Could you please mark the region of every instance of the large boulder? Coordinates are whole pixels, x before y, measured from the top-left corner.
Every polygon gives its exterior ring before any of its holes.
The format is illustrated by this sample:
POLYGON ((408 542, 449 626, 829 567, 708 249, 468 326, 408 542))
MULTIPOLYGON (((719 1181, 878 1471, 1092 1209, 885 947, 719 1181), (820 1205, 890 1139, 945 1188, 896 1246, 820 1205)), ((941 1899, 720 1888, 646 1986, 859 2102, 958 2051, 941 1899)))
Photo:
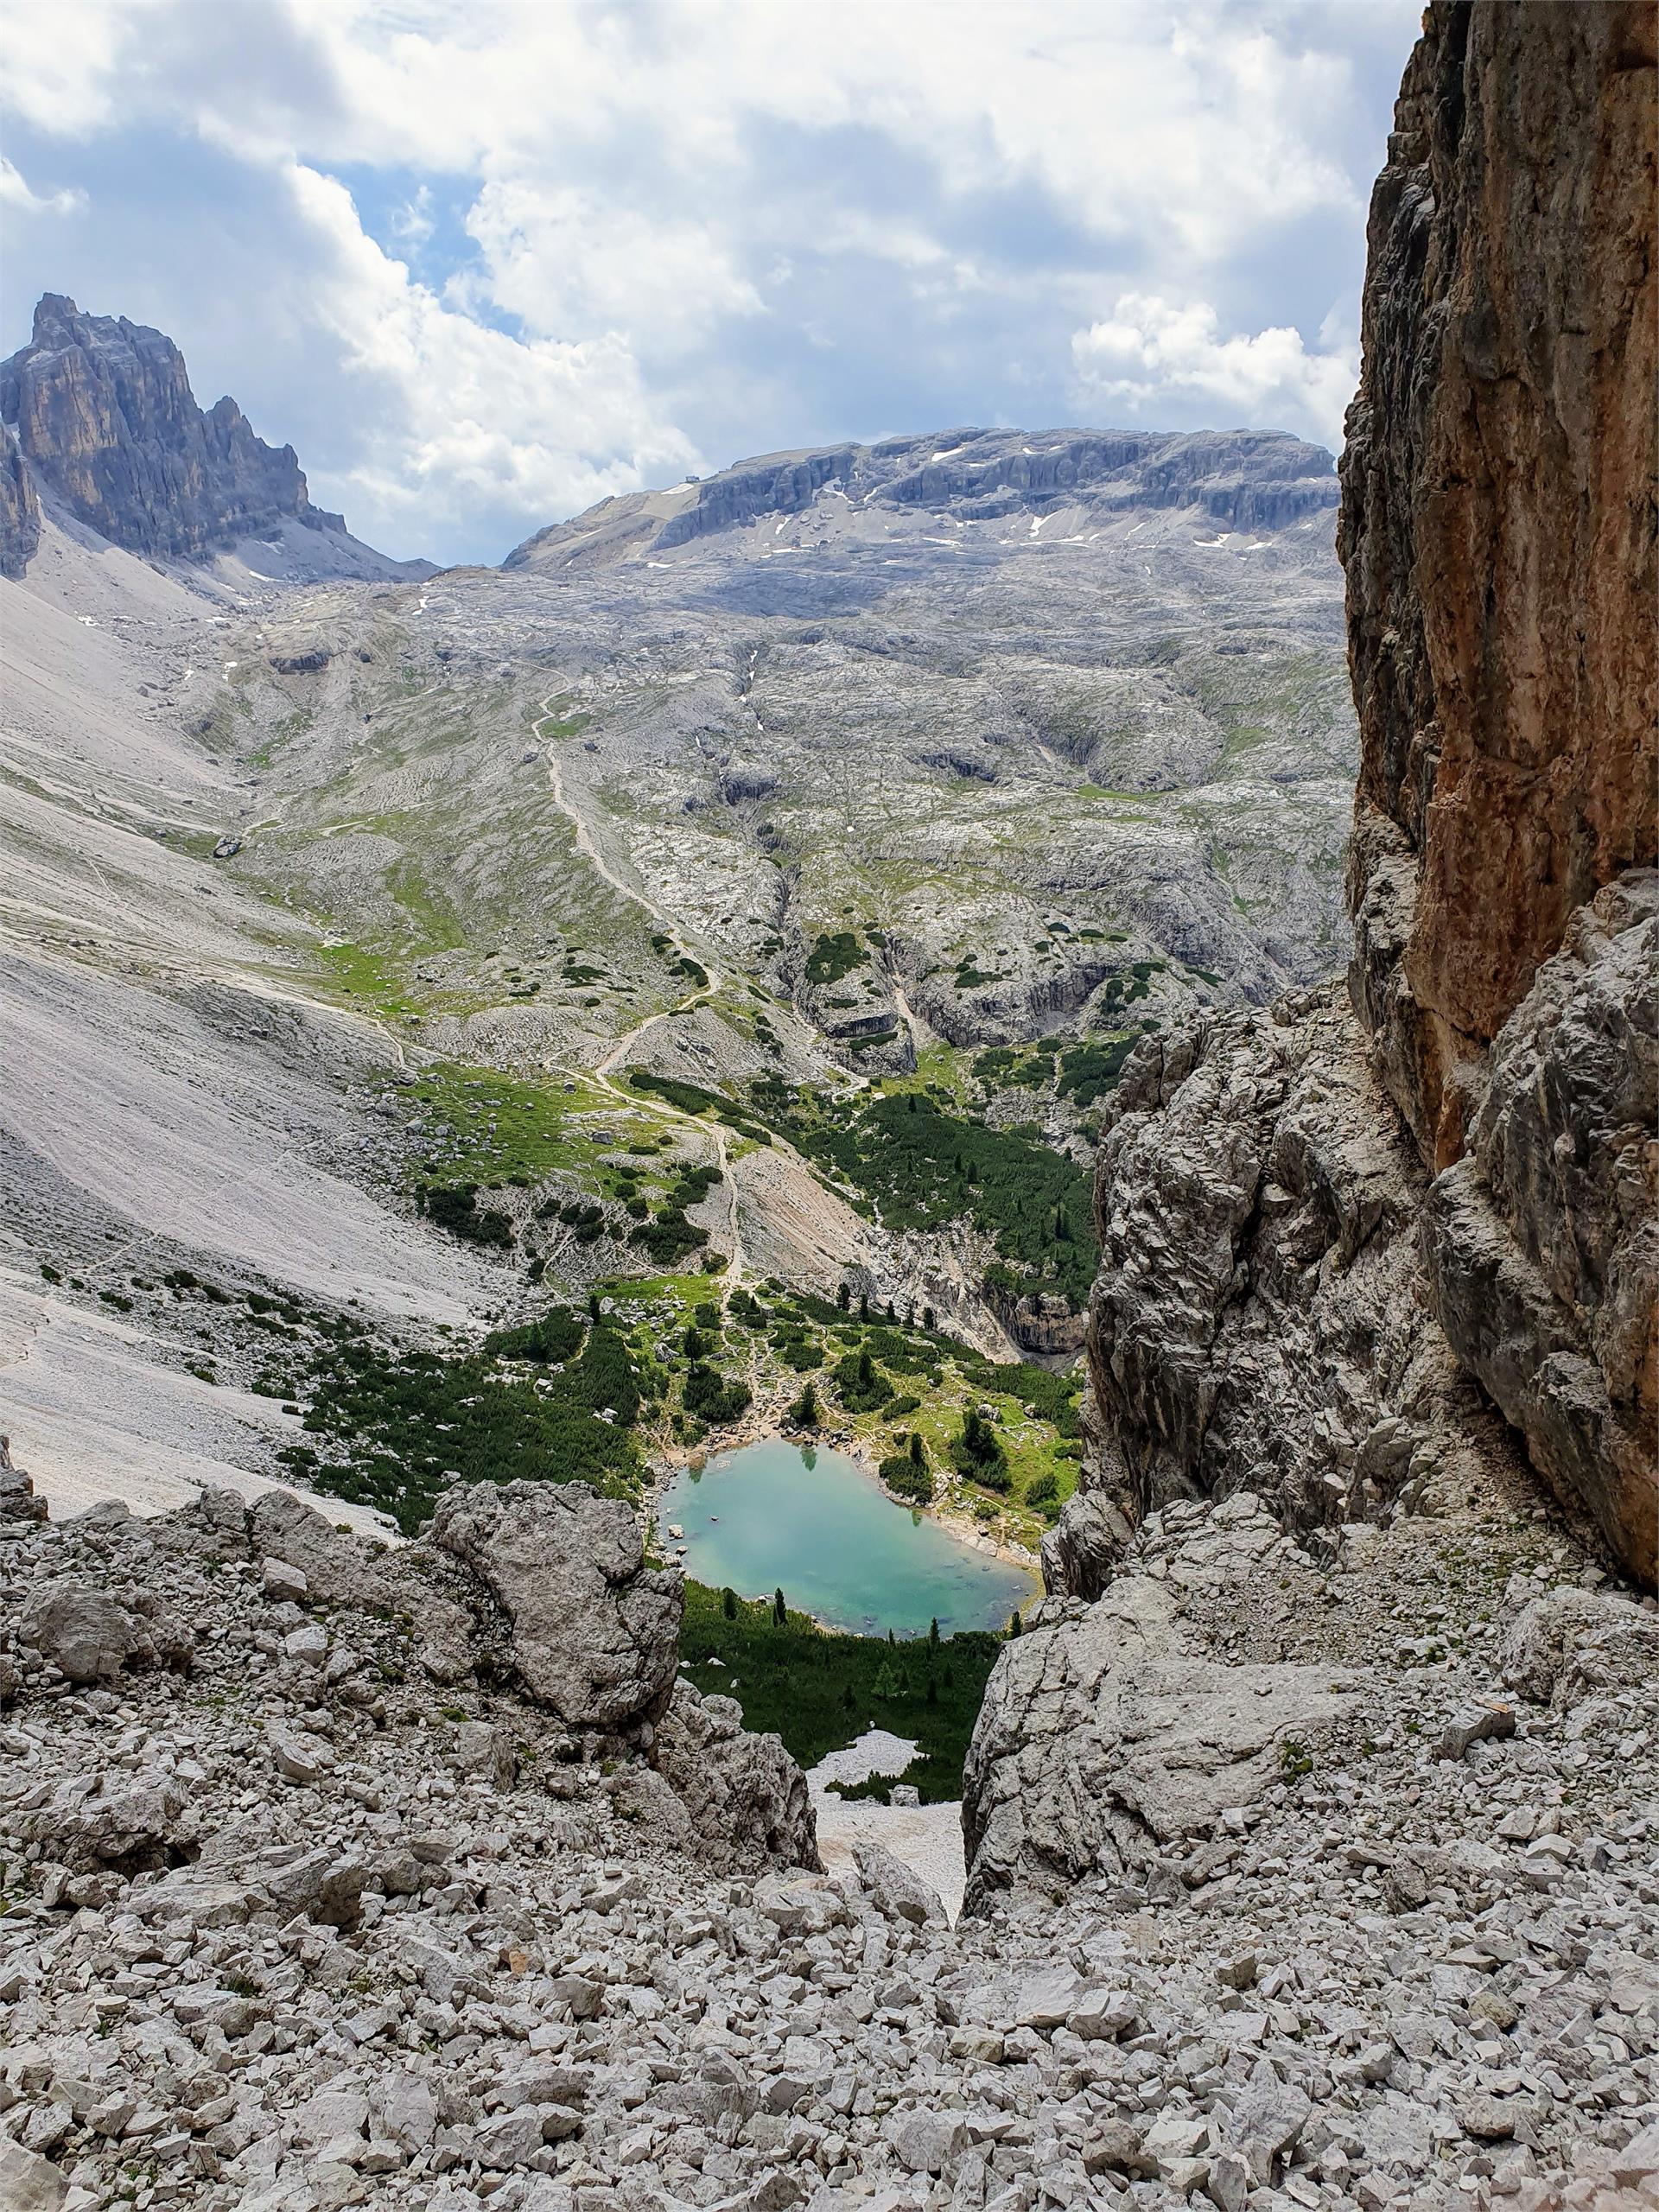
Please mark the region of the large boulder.
POLYGON ((1503 1640, 1503 1680, 1533 1701, 1567 1707, 1597 1692, 1659 1688, 1659 1618, 1632 1603, 1580 1587, 1564 1586, 1529 1599, 1510 1625, 1503 1640))
POLYGON ((162 1663, 187 1667, 194 1653, 194 1637, 189 1627, 146 1592, 127 1592, 122 1598, 80 1577, 65 1577, 45 1584, 27 1599, 16 1626, 19 1645, 37 1649, 73 1683, 86 1683, 118 1675, 124 1666, 162 1663))
POLYGON ((337 1529, 308 1499, 284 1487, 274 1487, 259 1496, 247 1514, 247 1538, 257 1557, 283 1560, 304 1574, 309 1596, 326 1602, 367 1605, 385 1595, 385 1580, 373 1565, 367 1546, 349 1529, 337 1529))
POLYGON ((1040 1560, 1046 1590, 1051 1596, 1071 1596, 1091 1603, 1102 1594, 1134 1536, 1133 1528, 1126 1514, 1103 1491, 1079 1491, 1065 1503, 1057 1523, 1041 1539, 1040 1560))
POLYGON ((656 1735, 653 1762, 686 1809, 697 1855, 721 1872, 757 1872, 775 1866, 821 1871, 815 1820, 804 1774, 776 1734, 746 1732, 740 1707, 731 1698, 703 1696, 687 1682, 679 1681, 656 1735))
POLYGON ((187 1786, 159 1767, 130 1773, 114 1768, 64 1777, 43 1806, 21 1816, 24 1834, 50 1859, 78 1871, 105 1867, 126 1873, 181 1864, 194 1857, 200 1832, 187 1786))
POLYGON ((1210 1653, 1183 1610, 1187 1601, 1234 1590, 1269 1571, 1294 1579, 1283 1536, 1255 1501, 1238 1497, 1210 1516, 1178 1507, 1171 1530, 1156 1516, 1144 1527, 1135 1567, 1119 1573, 1093 1606, 1046 1601, 1028 1632, 1007 1643, 991 1675, 964 1768, 963 1818, 969 1874, 965 1910, 982 1910, 998 1890, 1028 1889, 1058 1897, 1088 1874, 1145 1875, 1175 1840, 1212 1830, 1226 1809, 1247 1805, 1281 1778, 1284 1765, 1356 1708, 1358 1682, 1341 1669, 1293 1662, 1230 1663, 1210 1653))
POLYGON ((67 2198, 70 2184, 62 2171, 48 2159, 28 2149, 11 2136, 0 2132, 0 2203, 10 2212, 59 2212, 67 2198))
POLYGON ((505 1631, 505 1656, 528 1694, 572 1728, 627 1733, 658 1722, 673 1695, 684 1587, 679 1574, 645 1567, 639 1526, 626 1503, 602 1498, 587 1484, 519 1483, 459 1486, 440 1499, 427 1535, 430 1548, 464 1566, 488 1593, 480 1617, 498 1607, 505 1631))

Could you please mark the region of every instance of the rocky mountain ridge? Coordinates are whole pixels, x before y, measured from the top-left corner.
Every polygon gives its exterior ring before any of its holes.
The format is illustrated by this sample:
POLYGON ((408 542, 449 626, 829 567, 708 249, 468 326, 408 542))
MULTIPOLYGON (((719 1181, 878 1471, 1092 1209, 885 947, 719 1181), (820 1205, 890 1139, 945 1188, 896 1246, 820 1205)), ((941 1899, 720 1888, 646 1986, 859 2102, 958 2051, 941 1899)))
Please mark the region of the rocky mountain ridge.
MULTIPOLYGON (((0 365, 0 419, 6 425, 5 490, 0 496, 0 575, 21 577, 39 543, 31 472, 74 518, 111 543, 152 558, 200 562, 213 552, 295 524, 319 539, 311 556, 318 573, 360 573, 366 550, 348 536, 342 516, 313 506, 293 447, 272 448, 257 436, 234 401, 226 395, 204 413, 193 397, 182 355, 169 337, 127 319, 85 314, 66 296, 46 294, 36 305, 30 341, 0 365)), ((385 575, 429 572, 430 563, 410 569, 371 554, 385 575)))
POLYGON ((1033 432, 968 428, 757 457, 669 490, 622 495, 537 533, 510 552, 503 566, 547 569, 648 557, 715 534, 810 512, 828 522, 836 507, 906 508, 962 523, 1081 506, 1101 522, 1128 511, 1189 510, 1238 531, 1278 531, 1336 505, 1335 460, 1323 448, 1279 433, 1108 433, 1062 429, 1033 432))

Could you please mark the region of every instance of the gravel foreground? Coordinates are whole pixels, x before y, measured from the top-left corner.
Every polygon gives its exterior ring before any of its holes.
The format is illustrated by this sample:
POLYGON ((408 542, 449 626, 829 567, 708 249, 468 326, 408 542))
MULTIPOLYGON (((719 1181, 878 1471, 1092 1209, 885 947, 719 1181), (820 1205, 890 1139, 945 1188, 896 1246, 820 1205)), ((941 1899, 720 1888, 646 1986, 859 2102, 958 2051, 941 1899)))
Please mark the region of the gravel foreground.
MULTIPOLYGON (((1154 1582, 1241 1680, 1287 1634, 1306 1667, 1323 1640, 1365 1656, 1352 1712, 1321 1738, 1279 1751, 1274 1778, 1197 1830, 1145 1835, 1118 1871, 996 1894, 954 1928, 915 1869, 867 1842, 837 1877, 820 1872, 804 1783, 774 1739, 743 1736, 728 1702, 676 1688, 658 1630, 675 1580, 607 1556, 602 1588, 569 1579, 550 1546, 569 1516, 600 1553, 615 1506, 566 1492, 533 1524, 511 1491, 446 1498, 443 1537, 380 1556, 295 1499, 248 1508, 224 1492, 148 1522, 112 1504, 57 1526, 9 1464, 0 1475, 0 1846, 7 1902, 0 1923, 0 2204, 318 2212, 355 2204, 495 2212, 979 2212, 1207 2203, 1228 2211, 1659 2205, 1659 1880, 1655 1867, 1658 1622, 1544 1531, 1403 1522, 1324 1568, 1281 1539, 1328 1594, 1285 1621, 1274 1555, 1240 1585, 1228 1547, 1260 1527, 1250 1506, 1154 1516, 1111 1587, 1122 1605, 1154 1582), (572 1726, 567 1713, 610 1700, 610 1726, 572 1726)), ((1119 1753, 1118 1798, 1160 1755, 1154 1720, 1119 1753)))

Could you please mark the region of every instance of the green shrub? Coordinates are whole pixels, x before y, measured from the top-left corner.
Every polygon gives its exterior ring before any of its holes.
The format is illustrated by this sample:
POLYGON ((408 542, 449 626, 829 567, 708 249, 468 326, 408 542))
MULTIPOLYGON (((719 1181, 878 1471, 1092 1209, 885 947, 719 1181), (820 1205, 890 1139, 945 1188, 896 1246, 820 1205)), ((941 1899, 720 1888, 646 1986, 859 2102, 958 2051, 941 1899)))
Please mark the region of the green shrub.
POLYGON ((855 1354, 849 1352, 837 1362, 830 1377, 844 1408, 854 1414, 876 1410, 894 1395, 890 1380, 874 1362, 868 1349, 855 1354))
POLYGON ((434 1223, 458 1238, 485 1247, 507 1247, 512 1243, 514 1232, 510 1217, 499 1210, 477 1207, 479 1186, 471 1183, 443 1185, 424 1185, 419 1187, 417 1198, 421 1211, 434 1223))
POLYGON ((485 1338, 484 1351, 489 1355, 549 1365, 567 1362, 581 1347, 586 1327, 582 1317, 564 1307, 553 1306, 533 1321, 513 1329, 493 1332, 485 1338))
POLYGON ((963 1429, 949 1447, 952 1464, 963 1477, 1000 1493, 1007 1493, 1011 1486, 1011 1477, 1003 1445, 993 1425, 974 1407, 965 1410, 963 1429))
POLYGON ((725 1379, 718 1370, 698 1360, 687 1366, 683 1386, 683 1400, 686 1411, 711 1427, 725 1425, 737 1419, 752 1404, 752 1395, 746 1383, 725 1379))
POLYGON ((801 1392, 786 1410, 785 1420, 796 1427, 810 1431, 816 1430, 820 1422, 820 1411, 815 1386, 810 1379, 804 1384, 801 1392))
POLYGON ((1089 1037, 1060 1051, 1058 1092, 1074 1099, 1080 1107, 1087 1107, 1114 1087, 1129 1053, 1139 1040, 1139 1030, 1103 1037, 1089 1037))
POLYGON ((750 1085, 756 1108, 815 1163, 857 1194, 859 1204, 891 1230, 923 1230, 971 1219, 993 1242, 1014 1292, 1060 1292, 1079 1303, 1087 1296, 1096 1268, 1090 1177, 1070 1160, 1038 1141, 959 1116, 924 1091, 874 1095, 850 1112, 839 1103, 830 1111, 815 1096, 767 1075, 750 1085))
POLYGON ((315 1452, 308 1471, 319 1491, 388 1511, 410 1535, 427 1518, 437 1493, 452 1481, 587 1479, 608 1495, 632 1495, 639 1478, 639 1452, 629 1432, 639 1409, 639 1389, 625 1342, 613 1327, 595 1323, 579 1358, 537 1382, 512 1376, 487 1349, 454 1358, 425 1351, 396 1351, 344 1333, 313 1359, 304 1424, 312 1443, 288 1449, 315 1452))
POLYGON ((896 1497, 923 1507, 931 1503, 935 1494, 933 1478, 925 1464, 918 1464, 908 1452, 883 1458, 878 1465, 878 1474, 885 1487, 896 1497))
POLYGON ((709 1232, 689 1223, 683 1210, 670 1207, 632 1229, 629 1241, 642 1249, 655 1263, 671 1268, 691 1253, 707 1246, 709 1232))
POLYGON ((804 980, 810 984, 820 985, 836 982, 859 966, 864 959, 864 945, 856 932, 842 931, 832 935, 820 934, 809 953, 804 967, 804 980))

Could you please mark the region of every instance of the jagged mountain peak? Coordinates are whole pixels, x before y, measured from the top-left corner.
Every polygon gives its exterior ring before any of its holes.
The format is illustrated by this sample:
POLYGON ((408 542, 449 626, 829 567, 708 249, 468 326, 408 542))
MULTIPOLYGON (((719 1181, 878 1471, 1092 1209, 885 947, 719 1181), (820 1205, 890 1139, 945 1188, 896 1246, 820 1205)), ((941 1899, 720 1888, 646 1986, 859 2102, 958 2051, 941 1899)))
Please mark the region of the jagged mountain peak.
POLYGON ((0 365, 0 417, 8 427, 0 499, 0 573, 21 577, 39 542, 38 493, 44 490, 75 520, 118 546, 149 557, 199 562, 248 537, 303 530, 295 565, 299 573, 397 576, 429 573, 429 564, 395 563, 350 537, 341 515, 314 506, 294 448, 266 444, 228 394, 204 411, 194 397, 182 353, 166 334, 124 317, 86 314, 67 295, 47 292, 35 305, 30 342, 0 365))

